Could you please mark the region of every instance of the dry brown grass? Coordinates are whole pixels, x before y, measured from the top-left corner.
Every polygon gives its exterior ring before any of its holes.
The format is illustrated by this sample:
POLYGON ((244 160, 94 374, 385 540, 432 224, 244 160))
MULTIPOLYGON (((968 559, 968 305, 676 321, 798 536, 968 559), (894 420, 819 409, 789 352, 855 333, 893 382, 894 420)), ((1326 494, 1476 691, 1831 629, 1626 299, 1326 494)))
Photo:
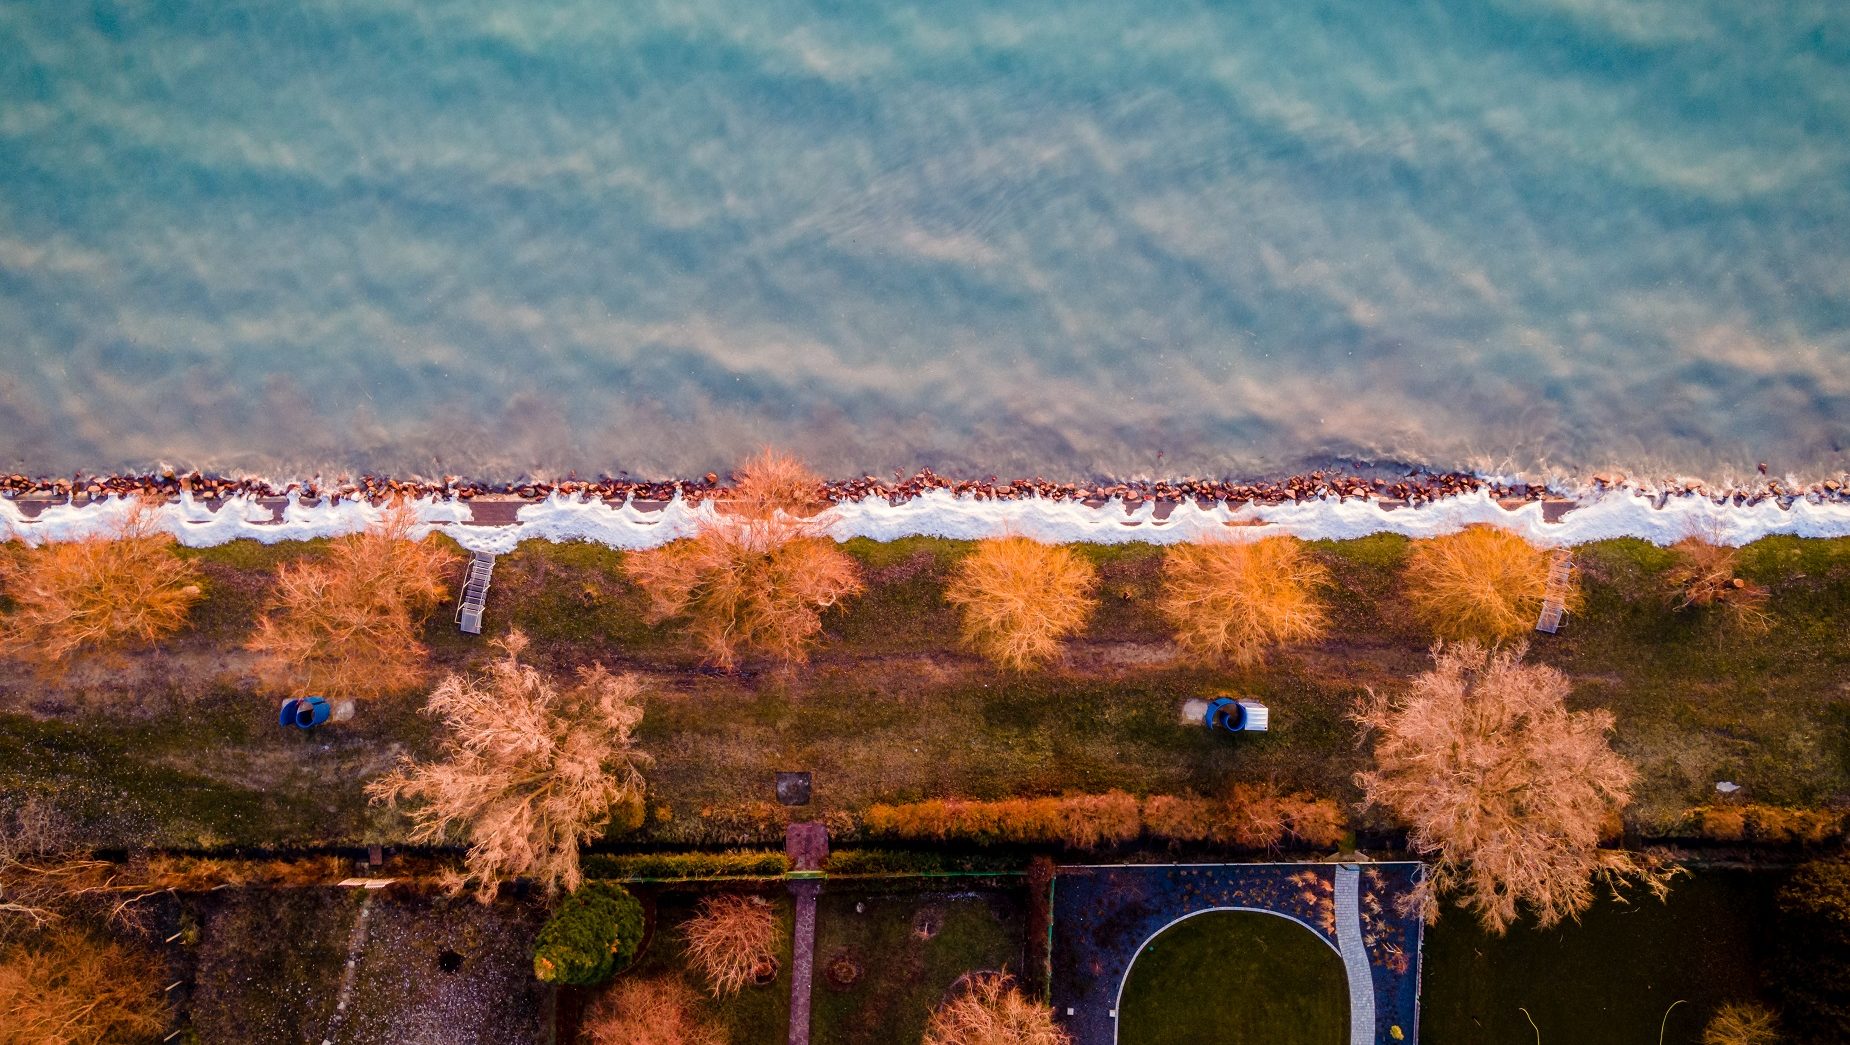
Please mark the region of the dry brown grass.
MULTIPOLYGON (((1405 589, 1415 617, 1441 639, 1492 642, 1518 637, 1534 628, 1545 598, 1552 556, 1513 532, 1489 525, 1473 525, 1457 533, 1414 542, 1405 570, 1405 589)), ((1566 605, 1569 612, 1579 610, 1582 599, 1577 584, 1567 591, 1566 605)))
POLYGON ((984 973, 971 975, 964 990, 954 992, 930 1017, 921 1045, 1070 1045, 1071 1038, 1056 1025, 1051 1007, 1028 999, 1007 975, 984 973))
POLYGON ((1328 614, 1317 593, 1329 580, 1328 570, 1294 537, 1272 537, 1250 542, 1218 541, 1174 547, 1165 552, 1160 610, 1176 629, 1176 643, 1194 656, 1207 660, 1228 659, 1242 667, 1255 666, 1277 645, 1314 640, 1327 630, 1328 614))
POLYGON ((1776 1016, 1770 1009, 1756 1003, 1736 1003, 1723 1004, 1712 1017, 1703 1032, 1702 1045, 1777 1045, 1781 1040, 1776 1016))
POLYGON ((1093 593, 1098 579, 1095 567, 1071 549, 1016 536, 982 540, 971 554, 962 559, 946 588, 945 599, 962 610, 963 640, 988 660, 1015 670, 1027 670, 1058 656, 1061 640, 1080 631, 1097 603, 1093 593))
POLYGON ((1724 610, 1731 625, 1747 633, 1763 633, 1771 628, 1772 619, 1768 609, 1770 594, 1768 589, 1737 575, 1739 550, 1699 537, 1689 537, 1672 546, 1676 561, 1664 576, 1667 598, 1675 610, 1718 607, 1724 610))
POLYGON ((679 976, 663 975, 646 978, 626 977, 615 982, 588 1008, 581 1025, 581 1036, 588 1045, 726 1045, 728 1037, 723 1028, 700 1013, 698 996, 679 976))
POLYGON ((1599 848, 1603 826, 1629 802, 1635 771, 1608 745, 1614 717, 1605 710, 1569 712, 1564 705, 1570 682, 1555 668, 1521 662, 1525 648, 1493 651, 1467 643, 1434 648, 1434 668, 1416 678, 1407 694, 1392 700, 1372 696, 1356 711, 1357 722, 1376 733, 1374 770, 1356 775, 1368 803, 1384 808, 1409 827, 1409 847, 1434 861, 1415 899, 1429 920, 1437 917, 1439 895, 1454 894, 1492 932, 1502 932, 1526 907, 1544 928, 1579 914, 1593 901, 1596 885, 1636 881, 1662 896, 1669 876, 1647 858, 1599 848))
POLYGON ((524 876, 575 891, 582 880, 577 847, 600 836, 615 804, 640 798, 644 784, 638 767, 647 757, 636 749, 633 734, 642 717, 641 684, 635 677, 611 675, 600 666, 582 670, 575 685, 563 691, 539 671, 518 661, 527 640, 517 630, 499 644, 504 652, 483 677, 449 676, 431 695, 423 712, 443 721, 440 759, 424 763, 409 762, 366 786, 375 802, 409 803, 414 843, 441 843, 458 827, 468 838, 465 879, 452 883, 457 891, 473 879, 478 900, 491 901, 501 880, 524 876))
POLYGON ((703 899, 697 914, 682 926, 689 961, 706 979, 711 992, 716 998, 738 992, 767 967, 775 968, 777 944, 780 936, 779 921, 771 905, 761 897, 721 894, 703 899))
POLYGON ((821 612, 862 590, 857 563, 821 532, 822 521, 807 512, 814 508, 815 479, 794 460, 767 452, 743 469, 730 501, 690 538, 625 557, 626 572, 648 597, 650 622, 682 621, 696 647, 714 664, 731 671, 747 653, 758 653, 789 664, 802 663, 821 628, 821 612))
POLYGON ((192 606, 203 596, 198 569, 175 553, 175 540, 156 528, 155 504, 138 501, 112 534, 30 548, 19 545, 0 546, 0 590, 14 605, 0 620, 0 652, 52 673, 62 669, 80 654, 111 653, 166 637, 183 627, 192 606))
POLYGON ((106 1045, 154 1039, 165 1028, 166 1020, 158 966, 147 954, 124 945, 71 930, 60 930, 13 948, 0 957, 0 1045, 106 1045))
POLYGON ((417 542, 408 538, 417 518, 410 505, 400 504, 387 510, 378 524, 365 532, 331 540, 324 558, 279 567, 270 606, 260 618, 249 648, 259 654, 259 672, 272 690, 315 692, 335 697, 371 697, 407 689, 424 681, 428 652, 418 637, 424 618, 449 595, 450 575, 460 557, 432 537, 417 542))

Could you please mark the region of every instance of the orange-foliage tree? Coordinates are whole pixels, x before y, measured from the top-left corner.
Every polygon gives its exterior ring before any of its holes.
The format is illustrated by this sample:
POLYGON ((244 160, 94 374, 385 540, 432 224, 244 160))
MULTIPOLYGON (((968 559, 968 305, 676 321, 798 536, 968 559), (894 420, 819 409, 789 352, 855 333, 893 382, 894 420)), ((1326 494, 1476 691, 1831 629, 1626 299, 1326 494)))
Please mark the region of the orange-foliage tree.
POLYGON ((1689 537, 1671 546, 1676 560, 1664 576, 1668 599, 1674 609, 1721 607, 1726 612, 1729 622, 1743 631, 1758 633, 1770 630, 1772 618, 1767 608, 1771 597, 1768 589, 1738 575, 1738 550, 1698 537, 1689 537))
POLYGON ((1222 540, 1176 546, 1165 552, 1160 609, 1176 629, 1176 641, 1185 651, 1205 660, 1227 659, 1244 668, 1259 664, 1271 648, 1283 644, 1314 640, 1326 631, 1329 617, 1317 590, 1329 583, 1329 571, 1294 537, 1271 537, 1249 542, 1222 540))
POLYGON ((158 967, 143 951, 67 928, 15 945, 0 955, 0 1045, 113 1045, 118 1042, 153 1041, 167 1025, 158 967))
POLYGON ((270 606, 261 617, 248 647, 260 655, 260 671, 271 686, 280 690, 302 688, 334 697, 372 697, 413 687, 425 678, 427 651, 418 636, 423 621, 448 595, 449 576, 460 557, 435 538, 410 539, 418 520, 411 506, 401 503, 386 509, 379 522, 364 532, 333 539, 322 557, 279 567, 270 606))
POLYGON ((1429 920, 1437 917, 1439 895, 1452 894, 1491 931, 1501 932, 1526 908, 1543 928, 1579 914, 1593 901, 1596 884, 1640 883, 1661 897, 1671 874, 1649 858, 1599 847, 1603 829, 1629 802, 1635 772, 1608 744, 1612 713, 1602 710, 1570 712, 1564 702, 1570 687, 1566 677, 1550 667, 1523 663, 1524 647, 1491 651, 1472 642, 1434 648, 1434 666, 1396 700, 1372 695, 1357 708, 1356 721, 1375 733, 1374 768, 1356 776, 1367 803, 1386 809, 1409 828, 1409 847, 1433 860, 1429 874, 1413 898, 1429 920))
POLYGON ((424 712, 444 722, 440 759, 423 763, 410 761, 366 786, 374 802, 409 804, 414 843, 440 843, 457 827, 467 836, 466 878, 452 884, 459 890, 467 879, 475 881, 478 900, 491 901, 501 880, 523 876, 575 891, 582 880, 578 846, 599 837, 617 803, 640 799, 644 785, 639 766, 647 757, 636 749, 633 734, 642 717, 641 685, 633 675, 612 675, 599 666, 582 670, 575 686, 562 691, 536 669, 519 661, 526 639, 518 630, 499 643, 504 653, 481 678, 451 675, 431 694, 424 712))
POLYGON ((1027 670, 1057 656, 1061 640, 1081 630, 1097 602, 1092 593, 1098 576, 1095 567, 1070 548, 1038 542, 1019 535, 982 540, 959 564, 945 591, 946 600, 963 611, 963 639, 983 656, 1010 669, 1027 670))
POLYGON ((0 651, 53 672, 81 654, 118 651, 129 646, 154 642, 179 630, 202 593, 197 567, 176 554, 174 538, 158 529, 155 504, 143 500, 132 507, 110 534, 30 548, 9 544, 0 548, 0 592, 13 606, 0 620, 0 651))
POLYGON ((698 996, 684 981, 673 975, 626 977, 615 981, 590 1007, 582 1021, 582 1037, 591 1045, 726 1045, 727 1036, 723 1028, 701 1014, 698 996))
POLYGON ((957 990, 934 1011, 928 1022, 922 1045, 1070 1045, 1071 1038, 1056 1025, 1051 1007, 1031 1000, 1023 995, 1009 976, 993 973, 974 973, 969 976, 963 990, 957 990))
MULTIPOLYGON (((1551 555, 1513 532, 1489 525, 1472 525, 1457 533, 1415 541, 1405 568, 1405 589, 1416 618, 1441 639, 1492 642, 1520 636, 1534 629, 1548 589, 1551 555)), ((1578 585, 1571 585, 1562 592, 1567 610, 1578 610, 1582 600, 1578 585)))
POLYGON ((774 970, 776 963, 776 945, 781 933, 778 919, 771 905, 761 897, 721 894, 703 899, 697 914, 682 926, 689 960, 706 977, 713 996, 720 997, 737 992, 764 971, 774 970))
POLYGON ((744 466, 729 498, 701 523, 695 535, 657 549, 632 553, 625 558, 626 573, 648 595, 650 621, 682 620, 696 646, 714 663, 725 669, 735 669, 742 656, 753 651, 788 663, 802 662, 821 627, 821 612, 863 589, 855 561, 823 534, 818 508, 820 481, 793 459, 767 451, 744 466))

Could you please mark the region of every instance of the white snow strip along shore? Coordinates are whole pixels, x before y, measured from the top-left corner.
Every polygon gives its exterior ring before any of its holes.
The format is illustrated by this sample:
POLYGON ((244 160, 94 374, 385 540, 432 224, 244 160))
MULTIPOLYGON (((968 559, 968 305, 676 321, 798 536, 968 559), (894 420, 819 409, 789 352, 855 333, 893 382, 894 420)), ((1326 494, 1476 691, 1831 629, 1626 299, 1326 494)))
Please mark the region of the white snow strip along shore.
MULTIPOLYGON (((837 505, 826 516, 827 533, 838 540, 862 537, 885 541, 914 535, 972 539, 1015 533, 1050 542, 1178 544, 1225 535, 1246 539, 1283 533, 1309 539, 1350 539, 1385 532, 1420 538, 1448 533, 1484 522, 1517 532, 1541 546, 1565 546, 1631 536, 1664 546, 1693 535, 1736 547, 1770 535, 1850 537, 1850 503, 1797 500, 1784 509, 1774 500, 1737 506, 1692 494, 1659 499, 1624 490, 1585 495, 1556 522, 1546 521, 1541 501, 1506 509, 1483 491, 1410 507, 1359 500, 1318 500, 1272 505, 1178 504, 1161 520, 1152 501, 1128 512, 1116 500, 1102 507, 1049 499, 979 500, 934 489, 897 505, 874 499, 837 505)), ((588 541, 622 549, 648 549, 691 534, 716 506, 678 500, 650 508, 557 496, 520 507, 512 525, 475 525, 469 502, 431 498, 415 502, 425 533, 441 529, 471 551, 507 553, 523 540, 588 541)), ((358 499, 305 502, 291 496, 277 520, 270 507, 248 498, 231 498, 215 509, 186 496, 159 509, 158 523, 186 546, 205 547, 243 538, 268 543, 336 536, 361 531, 378 519, 383 509, 358 499)), ((111 498, 83 504, 56 504, 30 518, 15 502, 0 499, 0 538, 18 538, 32 544, 112 533, 132 502, 111 498)))

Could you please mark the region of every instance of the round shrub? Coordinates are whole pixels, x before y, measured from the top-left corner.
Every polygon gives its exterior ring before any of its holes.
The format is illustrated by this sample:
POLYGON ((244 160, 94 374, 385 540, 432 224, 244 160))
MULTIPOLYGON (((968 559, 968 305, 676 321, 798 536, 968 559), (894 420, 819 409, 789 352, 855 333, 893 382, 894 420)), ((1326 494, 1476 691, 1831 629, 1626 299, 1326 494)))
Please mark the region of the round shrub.
POLYGON ((643 936, 644 916, 640 903, 622 887, 602 882, 588 882, 563 900, 541 930, 535 943, 534 970, 537 978, 545 982, 573 985, 598 984, 633 961, 643 936))

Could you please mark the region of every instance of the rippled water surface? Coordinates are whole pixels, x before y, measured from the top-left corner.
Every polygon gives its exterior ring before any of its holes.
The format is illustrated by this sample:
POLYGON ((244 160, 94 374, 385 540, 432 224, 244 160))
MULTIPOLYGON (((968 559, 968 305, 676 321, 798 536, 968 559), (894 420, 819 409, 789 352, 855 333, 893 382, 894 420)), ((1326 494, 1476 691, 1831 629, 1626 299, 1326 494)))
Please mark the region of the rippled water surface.
POLYGON ((1013 0, 1007 3, 556 2, 21 2, 0 6, 0 464, 37 470, 172 464, 293 472, 328 465, 432 471, 705 471, 766 440, 795 447, 828 472, 915 467, 1050 474, 1259 472, 1340 454, 1489 469, 1679 471, 1723 479, 1760 461, 1805 475, 1850 467, 1850 4, 1727 0, 1199 4, 1013 0))

